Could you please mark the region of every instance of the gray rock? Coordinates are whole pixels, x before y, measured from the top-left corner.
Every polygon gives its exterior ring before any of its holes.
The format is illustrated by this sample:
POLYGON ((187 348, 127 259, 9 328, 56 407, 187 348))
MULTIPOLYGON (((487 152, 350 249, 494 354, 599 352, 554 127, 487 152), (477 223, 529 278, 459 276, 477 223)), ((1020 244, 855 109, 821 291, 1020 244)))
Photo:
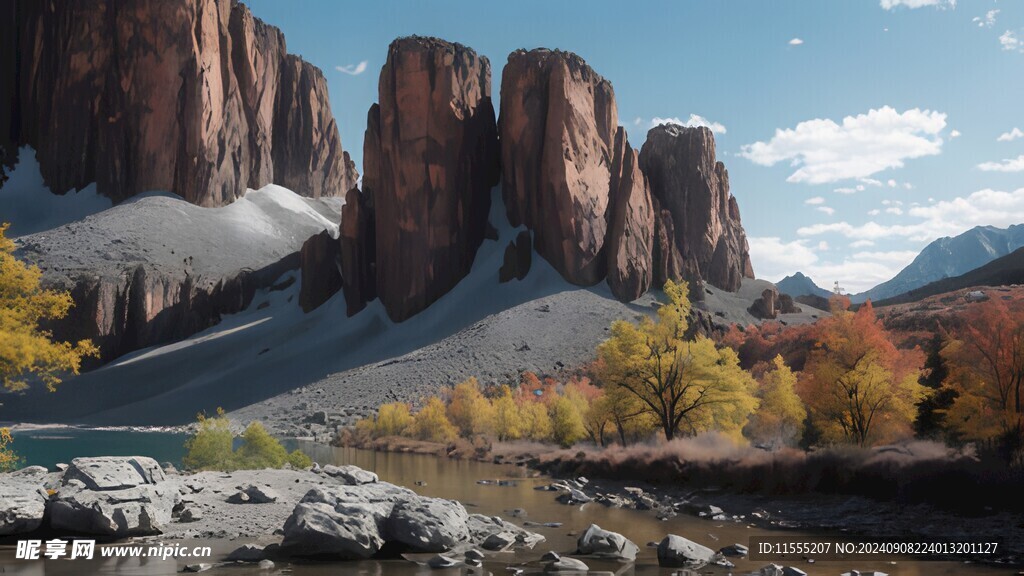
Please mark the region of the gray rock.
POLYGON ((225 561, 230 561, 251 563, 255 563, 265 559, 266 554, 264 546, 253 544, 245 544, 228 554, 225 561))
POLYGON ((500 551, 505 550, 512 546, 516 542, 515 535, 509 532, 501 532, 499 533, 489 535, 480 545, 485 549, 491 551, 500 551))
POLYGON ((262 570, 272 570, 275 568, 275 564, 273 561, 264 559, 258 563, 258 567, 262 570))
POLYGON ((453 548, 458 544, 468 541, 470 536, 467 524, 469 516, 462 504, 447 500, 419 497, 397 501, 387 522, 387 531, 391 539, 421 551, 432 552, 440 552, 453 548))
POLYGON ((381 530, 379 515, 372 504, 340 503, 335 506, 316 502, 304 502, 297 505, 283 527, 284 536, 281 546, 286 553, 298 556, 333 556, 343 559, 366 559, 376 554, 385 543, 381 530))
POLYGON ((186 523, 197 522, 203 519, 202 513, 196 509, 191 507, 187 507, 180 514, 178 518, 179 522, 186 523))
POLYGON ((13 473, 0 474, 0 536, 26 533, 35 530, 43 521, 47 496, 44 484, 45 476, 38 473, 35 469, 31 473, 21 470, 13 473))
POLYGON ((549 573, 585 573, 589 571, 589 567, 583 562, 575 558, 561 557, 545 565, 544 572, 549 573))
POLYGON ((184 567, 182 571, 188 573, 197 573, 206 571, 212 569, 214 565, 207 563, 200 563, 196 564, 191 564, 184 567))
POLYGON ((144 457, 75 458, 65 472, 60 487, 49 503, 48 510, 52 527, 56 529, 86 534, 119 537, 159 534, 164 526, 170 523, 173 508, 180 497, 175 483, 167 481, 159 466, 153 459, 144 457))
POLYGON ((439 554, 431 558, 427 562, 428 566, 433 569, 441 569, 459 566, 462 563, 453 558, 439 554))
POLYGON ((712 562, 716 556, 714 551, 704 546, 677 535, 668 535, 658 545, 657 553, 659 565, 663 567, 673 567, 702 566, 712 562))
POLYGON ((562 557, 558 553, 553 551, 550 551, 545 553, 545 554, 541 556, 540 560, 546 562, 557 561, 562 557))
POLYGON ((500 541, 507 540, 510 536, 513 540, 512 545, 525 548, 532 548, 545 540, 544 536, 530 531, 508 522, 497 516, 487 516, 479 514, 471 514, 467 523, 470 533, 471 541, 487 549, 491 549, 485 543, 492 537, 501 535, 499 539, 492 540, 491 545, 498 545, 500 541))
POLYGON ((470 549, 463 554, 467 560, 483 560, 486 556, 478 550, 474 549, 470 549))
POLYGON ((229 503, 238 504, 264 504, 276 502, 280 497, 277 492, 269 488, 252 485, 240 487, 240 491, 227 498, 229 503))
POLYGON ((379 479, 377 474, 369 471, 364 470, 356 466, 348 465, 343 466, 325 465, 320 471, 324 474, 339 479, 349 485, 360 485, 373 483, 377 483, 379 479))
POLYGON ((590 555, 607 558, 623 559, 634 561, 639 550, 637 545, 619 533, 604 530, 595 524, 591 524, 577 540, 578 554, 590 555))
POLYGON ((743 557, 748 555, 749 551, 748 547, 742 544, 736 543, 719 549, 719 553, 727 557, 743 557))

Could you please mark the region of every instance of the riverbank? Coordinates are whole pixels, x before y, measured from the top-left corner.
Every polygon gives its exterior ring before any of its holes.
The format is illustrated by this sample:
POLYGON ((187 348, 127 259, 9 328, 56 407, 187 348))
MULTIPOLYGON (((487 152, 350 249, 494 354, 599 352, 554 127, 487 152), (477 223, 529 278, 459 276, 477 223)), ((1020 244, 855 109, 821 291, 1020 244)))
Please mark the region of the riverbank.
POLYGON ((407 453, 519 466, 527 476, 545 475, 558 480, 548 486, 560 502, 571 505, 594 503, 609 507, 643 511, 660 519, 688 515, 776 531, 804 530, 879 541, 1000 542, 997 554, 968 556, 968 560, 998 565, 1024 566, 1024 514, 1003 496, 1015 483, 1013 478, 978 480, 989 473, 969 452, 960 452, 935 443, 920 442, 876 449, 846 449, 808 453, 797 451, 770 452, 738 446, 719 436, 676 441, 667 445, 599 448, 589 447, 565 449, 537 443, 470 443, 467 439, 446 445, 389 436, 357 443, 359 448, 384 452, 407 453), (579 477, 590 479, 586 485, 573 483, 579 477))

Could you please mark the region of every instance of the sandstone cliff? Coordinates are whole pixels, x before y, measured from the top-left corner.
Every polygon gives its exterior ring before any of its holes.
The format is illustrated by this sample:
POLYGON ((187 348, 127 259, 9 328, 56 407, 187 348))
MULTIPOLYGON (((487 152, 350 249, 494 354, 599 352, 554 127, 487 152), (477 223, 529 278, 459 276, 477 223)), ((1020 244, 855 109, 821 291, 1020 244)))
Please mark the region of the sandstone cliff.
POLYGON ((375 248, 376 290, 390 317, 399 322, 426 308, 458 283, 468 272, 485 233, 490 203, 490 190, 498 181, 497 131, 491 97, 490 62, 465 46, 433 38, 409 37, 393 41, 379 79, 379 107, 370 112, 364 154, 365 180, 373 200, 375 220, 375 248))
MULTIPOLYGON (((661 125, 650 130, 639 156, 640 166, 649 181, 652 194, 662 209, 659 217, 666 232, 665 239, 658 242, 660 258, 671 257, 672 250, 677 250, 681 261, 681 275, 691 282, 703 281, 729 291, 737 291, 743 278, 753 278, 748 246, 735 199, 730 195, 728 173, 722 163, 716 160, 714 136, 706 127, 688 128, 675 125, 661 125)), ((675 262, 661 260, 654 265, 661 275, 667 269, 676 266, 675 262)))
POLYGON ((0 31, 4 50, 0 57, 0 153, 7 163, 20 145, 34 147, 46 184, 58 194, 96 182, 100 192, 118 201, 151 190, 171 191, 200 206, 226 205, 249 189, 273 182, 310 197, 343 195, 357 180, 355 166, 343 150, 328 100, 326 83, 319 69, 287 53, 282 32, 254 18, 245 6, 228 0, 191 0, 100 2, 12 0, 4 5, 0 31))

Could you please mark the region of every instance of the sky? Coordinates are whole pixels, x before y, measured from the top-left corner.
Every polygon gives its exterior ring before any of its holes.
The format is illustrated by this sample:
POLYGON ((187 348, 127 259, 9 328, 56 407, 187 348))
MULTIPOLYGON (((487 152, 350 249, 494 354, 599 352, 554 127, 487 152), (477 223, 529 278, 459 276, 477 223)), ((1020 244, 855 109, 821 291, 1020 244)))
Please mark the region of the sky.
POLYGON ((800 270, 828 289, 837 281, 849 292, 858 292, 893 277, 930 241, 981 225, 1005 226, 1024 222, 1024 0, 780 0, 769 2, 749 0, 634 2, 534 0, 496 3, 437 0, 365 2, 246 0, 254 14, 284 31, 289 49, 324 70, 343 145, 361 167, 366 111, 377 98, 377 80, 391 40, 411 34, 435 36, 467 45, 491 60, 493 98, 498 109, 501 71, 509 53, 519 48, 557 48, 576 52, 614 85, 620 124, 626 127, 632 145, 639 150, 651 125, 664 121, 708 125, 716 134, 718 157, 729 169, 732 192, 739 202, 756 276, 773 281, 800 270))

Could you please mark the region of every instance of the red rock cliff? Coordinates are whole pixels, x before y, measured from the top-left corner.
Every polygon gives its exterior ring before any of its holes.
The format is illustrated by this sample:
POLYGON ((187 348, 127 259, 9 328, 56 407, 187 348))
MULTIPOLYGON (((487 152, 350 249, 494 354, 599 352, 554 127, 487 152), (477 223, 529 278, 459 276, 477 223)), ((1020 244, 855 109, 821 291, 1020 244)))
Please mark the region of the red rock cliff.
POLYGON ((393 41, 379 79, 379 107, 376 114, 371 111, 364 154, 365 189, 372 199, 375 217, 375 244, 376 291, 393 321, 402 321, 430 305, 457 284, 468 273, 485 232, 490 202, 490 190, 498 181, 497 131, 491 97, 491 75, 489 61, 463 45, 432 38, 410 37, 393 41))
POLYGON ((6 3, 0 27, 4 52, 0 57, 0 146, 9 154, 20 145, 34 147, 47 185, 58 194, 96 182, 100 192, 117 200, 150 190, 171 190, 197 205, 214 206, 228 204, 248 189, 276 183, 311 197, 344 195, 358 179, 355 167, 341 147, 337 127, 329 108, 326 83, 319 69, 287 53, 282 32, 254 18, 245 6, 228 0, 190 0, 99 2, 12 0, 6 3))

